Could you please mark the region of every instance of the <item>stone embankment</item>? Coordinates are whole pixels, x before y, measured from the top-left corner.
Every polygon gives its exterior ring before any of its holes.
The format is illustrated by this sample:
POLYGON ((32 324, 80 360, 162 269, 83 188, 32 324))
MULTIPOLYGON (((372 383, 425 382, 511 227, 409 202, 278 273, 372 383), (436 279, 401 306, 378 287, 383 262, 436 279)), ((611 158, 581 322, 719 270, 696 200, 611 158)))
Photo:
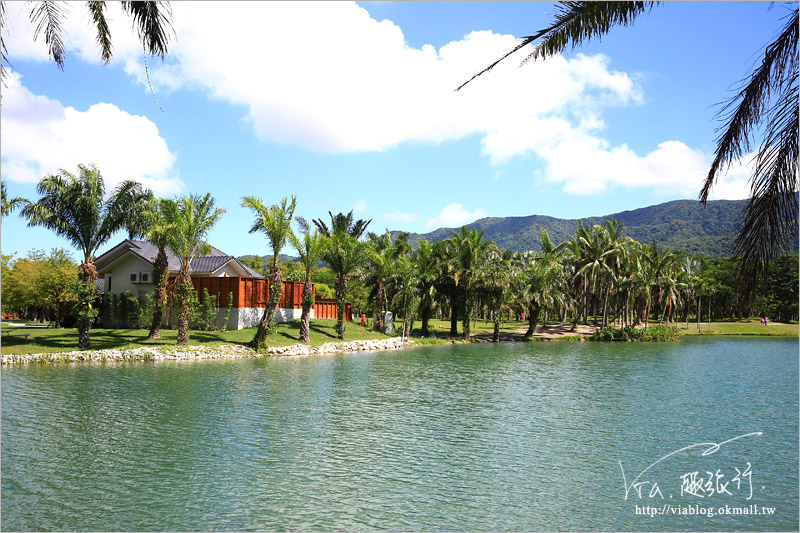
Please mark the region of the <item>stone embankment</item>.
POLYGON ((397 338, 389 338, 378 340, 360 340, 345 342, 330 342, 316 347, 300 344, 287 346, 269 347, 266 353, 258 353, 247 347, 239 345, 206 346, 194 345, 180 347, 174 346, 144 347, 125 349, 92 350, 54 353, 10 355, 2 354, 2 364, 48 363, 59 362, 88 362, 133 361, 195 360, 208 359, 249 358, 272 356, 290 356, 328 354, 348 352, 388 350, 401 348, 414 343, 397 338))

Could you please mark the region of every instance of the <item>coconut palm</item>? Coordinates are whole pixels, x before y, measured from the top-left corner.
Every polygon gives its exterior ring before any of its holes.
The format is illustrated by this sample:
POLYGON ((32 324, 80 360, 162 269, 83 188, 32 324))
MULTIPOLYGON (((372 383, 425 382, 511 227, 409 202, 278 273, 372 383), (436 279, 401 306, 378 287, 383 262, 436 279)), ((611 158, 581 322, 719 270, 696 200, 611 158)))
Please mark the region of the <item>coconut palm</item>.
POLYGON ((525 310, 529 324, 524 336, 529 337, 533 335, 537 326, 538 320, 542 310, 560 300, 557 290, 559 278, 563 278, 563 266, 558 262, 551 261, 533 252, 518 254, 516 258, 515 275, 513 281, 517 300, 525 310))
POLYGON ((209 193, 204 196, 194 195, 162 200, 160 208, 165 224, 168 228, 165 239, 167 246, 179 257, 180 265, 175 281, 179 311, 179 326, 177 338, 177 345, 187 345, 189 338, 188 326, 189 318, 189 304, 193 287, 191 282, 190 265, 194 258, 209 253, 210 247, 206 240, 206 236, 224 213, 226 209, 214 208, 214 200, 209 193))
MULTIPOLYGON (((763 134, 750 179, 751 188, 750 197, 734 247, 735 253, 742 258, 740 276, 746 294, 751 294, 759 280, 765 275, 769 261, 788 249, 789 242, 797 229, 797 182, 798 126, 800 103, 798 88, 798 7, 796 2, 784 18, 785 24, 773 42, 766 46, 763 59, 746 78, 739 91, 722 106, 720 115, 724 122, 718 139, 715 156, 699 195, 701 202, 705 203, 715 182, 732 164, 750 151, 751 140, 763 134)), ((489 70, 514 53, 539 40, 522 63, 546 58, 605 34, 613 27, 631 25, 638 16, 651 10, 659 2, 611 2, 571 1, 561 3, 553 24, 523 39, 517 46, 464 83, 458 89, 489 70)))
POLYGON ((78 319, 79 348, 91 348, 90 327, 97 313, 93 303, 97 295, 96 283, 97 275, 93 260, 95 252, 118 231, 131 225, 139 216, 144 199, 151 194, 143 189, 139 183, 132 181, 122 182, 109 197, 105 197, 105 182, 99 169, 94 165, 89 166, 79 165, 77 176, 61 169, 60 174, 45 177, 37 184, 37 192, 41 197, 35 203, 27 202, 20 215, 28 220, 28 226, 42 226, 65 238, 83 253, 83 262, 79 267, 79 277, 81 284, 76 314, 78 319))
POLYGON ((300 334, 301 342, 310 344, 310 313, 314 303, 314 295, 311 280, 311 271, 322 258, 324 240, 322 236, 316 231, 312 234, 308 223, 303 217, 296 217, 296 221, 303 236, 302 241, 292 232, 288 237, 290 242, 297 251, 300 257, 300 261, 305 270, 305 278, 302 296, 302 308, 300 334))
POLYGON ((274 330, 274 316, 282 294, 282 276, 279 265, 279 253, 292 233, 291 225, 296 205, 296 199, 293 195, 290 202, 286 197, 282 199, 281 203, 268 207, 257 197, 248 196, 242 198, 242 207, 247 207, 254 211, 255 219, 249 233, 262 232, 266 235, 273 253, 273 258, 269 270, 269 298, 252 343, 257 350, 262 348, 268 334, 274 330))
POLYGON ((512 275, 512 253, 507 250, 493 250, 489 254, 482 291, 483 298, 489 309, 493 322, 493 331, 492 342, 499 342, 499 331, 503 312, 507 307, 512 295, 511 287, 512 275))

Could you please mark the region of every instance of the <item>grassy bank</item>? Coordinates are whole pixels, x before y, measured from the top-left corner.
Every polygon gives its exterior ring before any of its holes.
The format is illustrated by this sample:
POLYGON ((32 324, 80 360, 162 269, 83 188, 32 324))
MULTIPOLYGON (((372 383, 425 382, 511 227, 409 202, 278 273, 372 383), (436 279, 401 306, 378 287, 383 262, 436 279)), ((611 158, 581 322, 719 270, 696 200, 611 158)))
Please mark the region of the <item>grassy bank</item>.
MULTIPOLYGON (((16 334, 30 334, 27 341, 21 337, 2 337, 2 354, 58 353, 77 350, 78 333, 75 328, 50 329, 31 327, 10 327, 4 322, 1 329, 16 334)), ((176 346, 177 330, 162 330, 162 338, 158 340, 147 340, 148 330, 92 328, 91 332, 92 350, 132 348, 147 346, 176 346)), ((191 331, 189 344, 212 346, 227 344, 246 345, 254 338, 256 327, 241 330, 221 332, 213 331, 191 331)), ((267 338, 267 347, 294 345, 299 343, 300 321, 295 321, 277 325, 277 331, 267 338)), ((335 331, 336 319, 324 320, 311 320, 311 344, 315 346, 338 340, 335 331)), ((348 324, 345 336, 347 341, 385 339, 387 336, 353 324, 348 324)))
POLYGON ((745 319, 737 321, 711 322, 710 325, 706 322, 700 324, 699 332, 696 322, 690 322, 687 328, 685 322, 677 323, 679 336, 713 335, 769 336, 790 337, 798 337, 799 328, 798 324, 769 323, 767 326, 762 325, 758 319, 745 319))

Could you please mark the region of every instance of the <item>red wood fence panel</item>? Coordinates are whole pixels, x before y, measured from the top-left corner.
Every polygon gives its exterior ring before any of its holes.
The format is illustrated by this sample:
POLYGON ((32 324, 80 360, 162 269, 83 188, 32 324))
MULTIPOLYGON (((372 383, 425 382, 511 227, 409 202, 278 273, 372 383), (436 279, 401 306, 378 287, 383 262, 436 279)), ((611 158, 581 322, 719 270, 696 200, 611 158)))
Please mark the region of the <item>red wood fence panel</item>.
MULTIPOLYGON (((233 307, 265 308, 269 297, 269 281, 265 279, 232 277, 197 277, 192 279, 194 289, 198 292, 200 301, 203 302, 204 296, 204 288, 211 295, 217 297, 218 307, 227 307, 228 293, 233 293, 233 307)), ((289 308, 302 309, 302 293, 305 283, 299 282, 284 281, 282 294, 279 304, 279 308, 289 308)), ((336 317, 335 300, 331 300, 333 304, 333 317, 336 317)), ((312 290, 316 289, 312 283, 312 290)))
MULTIPOLYGON (((334 299, 328 299, 316 298, 314 305, 315 319, 325 319, 338 318, 336 300, 334 299)), ((352 303, 345 303, 345 320, 352 323, 352 303)))

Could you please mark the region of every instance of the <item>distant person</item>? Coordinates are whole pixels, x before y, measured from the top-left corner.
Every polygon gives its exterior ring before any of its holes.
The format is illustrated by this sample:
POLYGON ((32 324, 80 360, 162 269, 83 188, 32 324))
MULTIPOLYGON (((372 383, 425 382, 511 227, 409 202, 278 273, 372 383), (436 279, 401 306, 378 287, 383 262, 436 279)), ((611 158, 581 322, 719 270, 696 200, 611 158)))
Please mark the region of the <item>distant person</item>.
POLYGON ((360 324, 362 327, 366 327, 367 323, 366 320, 366 315, 367 314, 363 313, 361 315, 361 320, 360 324))

